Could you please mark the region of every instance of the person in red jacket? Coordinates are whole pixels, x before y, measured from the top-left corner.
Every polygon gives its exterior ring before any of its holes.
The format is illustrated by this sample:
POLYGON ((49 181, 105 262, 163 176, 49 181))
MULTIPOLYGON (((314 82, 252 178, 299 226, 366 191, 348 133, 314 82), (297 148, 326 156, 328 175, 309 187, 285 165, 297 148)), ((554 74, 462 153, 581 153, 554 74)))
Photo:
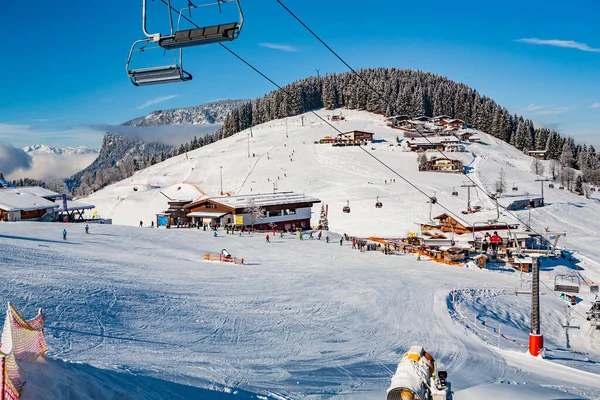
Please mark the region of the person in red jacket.
POLYGON ((267 233, 266 238, 266 242, 270 243, 270 237, 267 233))
POLYGON ((490 240, 490 243, 492 248, 493 256, 496 257, 497 255, 499 245, 502 243, 502 238, 498 235, 497 231, 494 231, 494 233, 490 240))

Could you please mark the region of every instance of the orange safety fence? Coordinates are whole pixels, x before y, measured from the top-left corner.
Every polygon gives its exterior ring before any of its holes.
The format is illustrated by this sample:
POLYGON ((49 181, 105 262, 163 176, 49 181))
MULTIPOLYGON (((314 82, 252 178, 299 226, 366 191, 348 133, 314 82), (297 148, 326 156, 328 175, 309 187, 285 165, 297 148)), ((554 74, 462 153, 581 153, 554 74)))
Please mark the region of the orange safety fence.
POLYGON ((214 261, 230 263, 239 264, 244 264, 244 258, 239 258, 231 256, 225 256, 222 254, 217 254, 205 253, 204 256, 204 260, 207 261, 214 261))

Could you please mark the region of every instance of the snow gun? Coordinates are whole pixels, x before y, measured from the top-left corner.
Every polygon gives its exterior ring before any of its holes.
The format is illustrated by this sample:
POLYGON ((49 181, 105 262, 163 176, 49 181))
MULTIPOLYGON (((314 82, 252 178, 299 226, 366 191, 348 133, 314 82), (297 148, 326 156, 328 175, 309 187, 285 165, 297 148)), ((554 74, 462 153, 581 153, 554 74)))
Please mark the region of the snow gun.
POLYGON ((452 392, 450 388, 450 382, 447 382, 447 371, 437 371, 434 358, 420 346, 413 346, 404 355, 401 360, 394 375, 391 380, 391 384, 387 391, 387 400, 452 400, 452 392))

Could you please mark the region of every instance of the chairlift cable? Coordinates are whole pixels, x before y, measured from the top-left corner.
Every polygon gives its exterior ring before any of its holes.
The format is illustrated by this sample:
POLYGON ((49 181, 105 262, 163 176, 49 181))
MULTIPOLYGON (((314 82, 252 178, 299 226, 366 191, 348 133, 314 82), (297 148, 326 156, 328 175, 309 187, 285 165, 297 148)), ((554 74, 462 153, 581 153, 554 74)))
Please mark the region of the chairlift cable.
MULTIPOLYGON (((374 88, 353 68, 336 52, 328 45, 311 29, 293 12, 280 0, 274 0, 279 4, 295 19, 305 28, 321 43, 337 58, 372 91, 383 101, 392 108, 392 114, 396 115, 394 105, 384 98, 384 97, 379 91, 374 88)), ((546 239, 538 232, 534 230, 526 223, 506 207, 497 203, 501 208, 522 224, 529 227, 530 230, 538 235, 550 245, 550 241, 546 239)), ((489 193, 479 185, 463 170, 462 173, 464 175, 479 189, 492 200, 495 200, 490 193, 489 193)), ((415 124, 411 123, 412 127, 430 144, 433 144, 425 134, 415 124)), ((437 151, 445 158, 449 158, 443 151, 438 148, 437 151)))

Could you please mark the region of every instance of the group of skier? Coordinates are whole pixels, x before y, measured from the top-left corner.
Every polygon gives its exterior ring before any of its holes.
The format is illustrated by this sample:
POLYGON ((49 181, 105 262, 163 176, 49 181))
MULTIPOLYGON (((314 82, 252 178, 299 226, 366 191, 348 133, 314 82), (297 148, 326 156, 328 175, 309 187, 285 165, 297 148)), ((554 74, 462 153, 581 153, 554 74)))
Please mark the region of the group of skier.
POLYGON ((497 255, 499 246, 502 244, 502 238, 498 235, 497 231, 493 231, 493 235, 486 233, 483 239, 482 244, 482 249, 483 253, 487 253, 488 249, 491 247, 492 254, 495 258, 497 255))
MULTIPOLYGON (((64 230, 63 228, 62 234, 63 240, 67 240, 67 232, 66 227, 64 230)), ((89 225, 86 224, 84 228, 86 234, 89 234, 89 225)))

